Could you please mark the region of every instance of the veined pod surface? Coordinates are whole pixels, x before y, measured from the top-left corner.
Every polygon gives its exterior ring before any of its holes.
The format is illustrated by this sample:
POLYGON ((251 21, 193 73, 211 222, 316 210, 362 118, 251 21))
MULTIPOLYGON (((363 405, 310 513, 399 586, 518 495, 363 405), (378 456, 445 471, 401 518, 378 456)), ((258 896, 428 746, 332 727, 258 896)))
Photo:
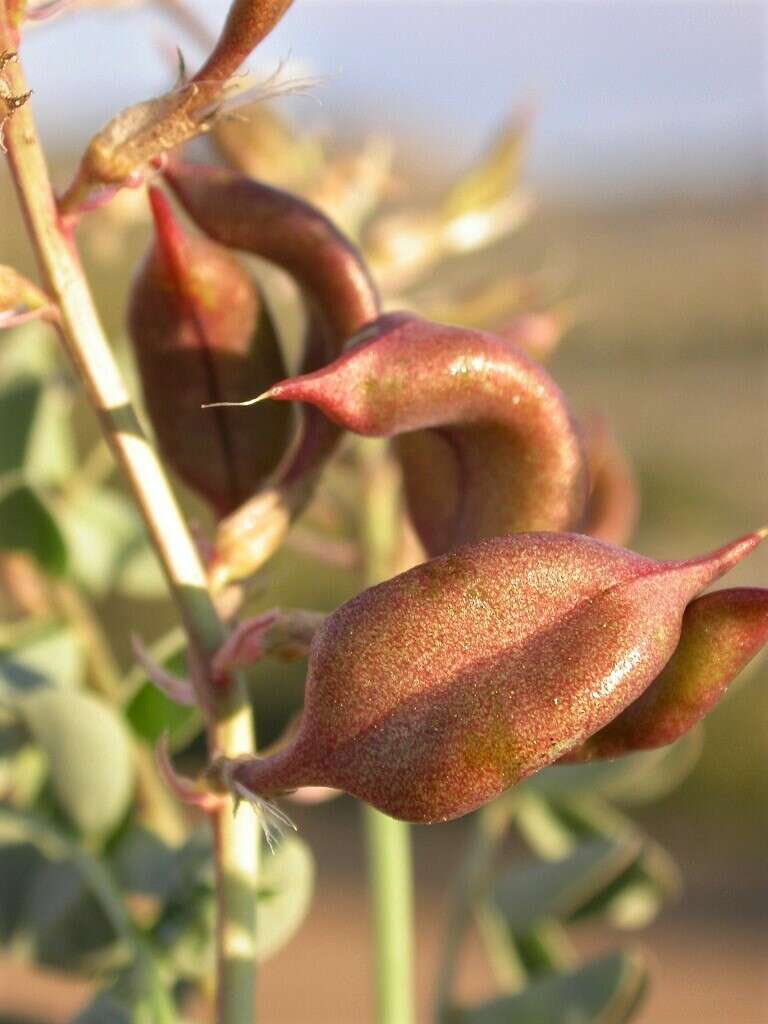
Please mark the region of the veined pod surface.
POLYGON ((355 336, 340 359, 314 372, 281 382, 270 389, 267 397, 310 403, 336 424, 359 434, 395 438, 395 448, 403 469, 409 510, 420 537, 430 555, 447 552, 465 543, 516 532, 573 528, 582 517, 586 495, 585 460, 577 431, 562 394, 548 374, 512 343, 483 332, 435 324, 405 312, 383 315, 355 336))
POLYGON ((222 517, 250 498, 276 466, 290 444, 291 416, 271 414, 265 409, 202 408, 206 403, 244 401, 286 372, 270 315, 249 273, 235 257, 206 238, 185 233, 175 219, 167 199, 158 189, 151 189, 150 196, 157 237, 134 282, 129 305, 129 330, 138 362, 147 408, 163 454, 186 483, 210 502, 222 517))
POLYGON ((693 598, 754 548, 765 533, 750 534, 704 557, 685 561, 656 561, 578 534, 535 533, 492 539, 438 557, 359 595, 328 618, 312 642, 304 713, 296 735, 272 756, 231 765, 230 779, 258 796, 269 797, 310 784, 343 789, 395 817, 423 823, 445 820, 470 812, 520 780, 563 757, 606 726, 649 688, 678 648, 684 611, 693 598))

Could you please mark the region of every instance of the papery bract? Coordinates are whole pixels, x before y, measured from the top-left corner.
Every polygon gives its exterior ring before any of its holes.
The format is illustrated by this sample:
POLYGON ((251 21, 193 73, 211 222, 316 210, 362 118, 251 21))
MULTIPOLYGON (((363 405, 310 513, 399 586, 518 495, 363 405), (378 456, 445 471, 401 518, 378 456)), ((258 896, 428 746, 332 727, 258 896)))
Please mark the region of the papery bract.
POLYGON ((219 515, 226 515, 253 495, 285 453, 290 439, 290 415, 274 416, 264 409, 202 408, 206 403, 243 400, 284 374, 282 358, 270 315, 250 275, 234 256, 204 237, 185 234, 174 218, 167 200, 158 189, 150 192, 157 238, 134 282, 129 309, 129 327, 139 366, 147 407, 163 454, 187 484, 211 502, 219 515))
POLYGON ((609 724, 563 759, 569 761, 585 761, 602 758, 611 758, 672 743, 694 727, 718 702, 733 679, 768 641, 768 590, 743 588, 717 591, 693 600, 685 610, 679 644, 672 657, 656 680, 631 704, 609 724))
POLYGON ((513 344, 485 333, 435 324, 407 313, 385 314, 358 334, 337 361, 315 372, 276 384, 267 394, 271 398, 309 402, 340 426, 359 434, 396 438, 395 449, 402 466, 409 507, 419 536, 430 554, 445 552, 464 543, 513 532, 566 529, 575 525, 582 515, 585 497, 584 459, 576 429, 562 395, 547 373, 513 344))
POLYGON ((765 534, 751 534, 705 557, 686 561, 658 561, 578 535, 539 533, 492 539, 432 560, 359 595, 328 618, 312 643, 304 713, 297 734, 275 755, 234 765, 231 778, 259 796, 271 796, 309 784, 341 788, 395 817, 420 822, 444 820, 469 812, 525 777, 562 757, 612 721, 653 683, 678 647, 683 613, 693 597, 752 550, 765 534))

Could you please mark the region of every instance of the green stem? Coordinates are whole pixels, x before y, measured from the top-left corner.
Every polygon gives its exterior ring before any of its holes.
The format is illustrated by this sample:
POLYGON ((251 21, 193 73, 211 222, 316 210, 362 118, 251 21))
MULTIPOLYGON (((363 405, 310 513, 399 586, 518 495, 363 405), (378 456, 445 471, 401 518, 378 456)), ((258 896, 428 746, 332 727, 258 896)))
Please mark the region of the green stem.
MULTIPOLYGON (((4 127, 10 170, 45 285, 59 310, 62 339, 145 522, 189 638, 190 651, 204 669, 226 633, 208 589, 206 573, 159 459, 144 435, 102 327, 70 233, 61 222, 29 102, 12 113, 4 127)), ((252 1024, 254 999, 254 909, 259 847, 256 823, 246 807, 236 815, 230 800, 214 815, 215 853, 217 869, 218 1024, 252 1024)), ((236 679, 223 699, 214 697, 212 687, 200 692, 211 720, 208 735, 210 754, 236 757, 254 750, 252 719, 244 685, 236 679)), ((0 0, 0 52, 14 50, 17 40, 4 0, 0 0)), ((20 62, 10 62, 3 71, 12 95, 24 95, 28 89, 20 62)))
MULTIPOLYGON (((409 825, 386 816, 368 805, 362 810, 367 846, 374 944, 376 1015, 376 1024, 410 1024, 415 1020, 413 985, 414 943, 413 938, 413 894, 412 861, 409 825)), ((359 449, 365 477, 361 529, 365 586, 373 585, 390 576, 398 535, 399 513, 399 482, 383 443, 361 441, 359 449)))
POLYGON ((372 919, 375 947, 375 973, 376 1019, 379 1024, 407 1024, 414 1020, 413 997, 412 881, 410 836, 408 826, 385 815, 366 805, 363 809, 364 825, 367 842, 369 882, 371 894, 372 919))

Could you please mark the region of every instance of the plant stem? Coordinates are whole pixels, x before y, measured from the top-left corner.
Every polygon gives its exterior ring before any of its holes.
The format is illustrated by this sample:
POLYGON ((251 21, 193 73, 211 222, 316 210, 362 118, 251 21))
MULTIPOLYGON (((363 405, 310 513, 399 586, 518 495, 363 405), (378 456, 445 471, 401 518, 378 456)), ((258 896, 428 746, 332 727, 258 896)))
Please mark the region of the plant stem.
MULTIPOLYGON (((207 587, 206 573, 159 460, 144 435, 103 330, 71 236, 61 222, 30 104, 18 108, 4 126, 11 173, 45 285, 59 307, 62 338, 145 522, 189 638, 190 652, 205 667, 226 634, 207 587)), ((253 1024, 255 965, 254 905, 260 837, 250 810, 244 807, 235 815, 230 801, 214 816, 218 911, 218 1024, 253 1024)), ((236 678, 225 696, 213 700, 209 691, 206 709, 210 715, 209 750, 232 757, 253 751, 253 726, 244 687, 236 678)), ((0 0, 0 52, 14 49, 16 41, 4 0, 0 0)), ((7 64, 4 74, 14 96, 28 91, 20 62, 7 64)))
MULTIPOLYGON (((414 1019, 413 972, 414 945, 413 938, 413 893, 412 862, 409 827, 364 804, 363 814, 368 854, 369 885, 371 894, 375 966, 376 1024, 410 1024, 414 1019)), ((366 587, 373 585, 390 576, 398 534, 399 512, 399 481, 382 443, 361 441, 360 450, 365 474, 361 537, 366 587)))

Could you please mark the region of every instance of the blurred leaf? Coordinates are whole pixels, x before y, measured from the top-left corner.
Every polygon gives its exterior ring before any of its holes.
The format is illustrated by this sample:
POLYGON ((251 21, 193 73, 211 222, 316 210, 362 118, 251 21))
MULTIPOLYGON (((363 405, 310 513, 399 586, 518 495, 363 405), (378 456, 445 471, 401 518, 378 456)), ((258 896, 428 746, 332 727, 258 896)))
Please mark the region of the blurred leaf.
POLYGON ((562 973, 574 966, 574 953, 565 927, 552 918, 538 923, 534 928, 522 935, 515 936, 514 943, 520 962, 529 978, 553 973, 562 973))
POLYGON ((526 789, 545 795, 558 796, 592 791, 628 804, 652 802, 676 788, 692 769, 699 755, 702 739, 701 729, 695 729, 670 746, 651 751, 631 755, 612 761, 598 761, 582 764, 552 766, 522 783, 526 789))
POLYGON ((154 896, 165 901, 178 884, 179 868, 177 853, 154 833, 139 826, 133 826, 124 834, 110 856, 113 873, 121 888, 128 893, 154 896))
MULTIPOLYGON (((126 678, 126 690, 134 694, 125 709, 126 718, 135 732, 154 745, 164 732, 168 733, 172 751, 181 748, 193 739, 203 728, 203 720, 199 708, 179 705, 170 699, 149 681, 141 666, 136 663, 126 678)), ((154 661, 173 674, 183 676, 187 674, 186 653, 186 640, 183 630, 175 628, 151 646, 149 652, 154 661)))
POLYGON ((506 199, 519 182, 523 155, 527 138, 527 120, 519 116, 509 122, 499 133, 488 153, 457 181, 444 200, 443 210, 446 217, 451 218, 492 206, 506 199))
POLYGON ((84 672, 84 660, 81 646, 71 629, 54 626, 46 626, 26 636, 23 642, 11 649, 0 651, 0 695, 5 691, 24 691, 50 685, 70 689, 81 685, 84 672))
POLYGON ((16 480, 9 480, 0 489, 0 550, 24 550, 34 558, 43 570, 53 575, 61 575, 66 571, 68 558, 66 543, 55 519, 41 495, 33 488, 16 480))
POLYGON ((114 945, 117 937, 109 917, 75 865, 65 860, 44 864, 32 879, 23 908, 23 927, 33 935, 35 960, 42 965, 66 970, 81 966, 85 959, 114 945))
POLYGON ((62 366, 60 346, 51 325, 36 320, 4 334, 3 343, 0 347, 0 376, 7 381, 13 378, 33 376, 43 378, 49 378, 62 366))
POLYGON ((213 965, 213 941, 215 922, 215 913, 213 891, 213 874, 212 841, 209 829, 198 829, 175 854, 174 885, 167 899, 160 918, 152 929, 152 937, 155 944, 162 949, 173 972, 189 978, 201 978, 208 975, 213 965))
POLYGON ((25 375, 12 380, 0 392, 0 476, 10 473, 21 473, 27 481, 43 484, 59 483, 68 478, 73 469, 75 460, 75 445, 71 422, 72 400, 68 392, 61 387, 31 376, 25 375))
POLYGON ((30 377, 13 380, 0 391, 0 475, 21 472, 24 467, 35 418, 43 389, 41 381, 30 377))
POLYGON ((126 597, 138 600, 165 598, 168 592, 167 585, 156 556, 149 543, 145 541, 142 545, 134 548, 129 551, 121 566, 114 584, 116 591, 126 597))
POLYGON ((654 919, 665 905, 679 892, 681 883, 680 873, 676 865, 661 847, 652 842, 643 848, 635 860, 591 900, 579 909, 573 917, 578 920, 598 916, 604 918, 615 927, 633 929, 645 927, 654 919))
POLYGON ((46 863, 45 858, 33 844, 25 842, 16 842, 0 846, 0 943, 6 946, 22 924, 24 907, 32 882, 39 871, 46 863))
POLYGON ((579 845, 569 856, 560 860, 533 863, 526 867, 517 867, 507 873, 496 883, 494 897, 511 931, 516 934, 525 933, 544 918, 566 918, 593 898, 636 858, 639 844, 631 840, 622 842, 610 839, 597 839, 579 845))
POLYGON ((598 837, 619 839, 634 835, 641 844, 637 855, 628 866, 588 903, 578 909, 574 917, 602 916, 616 927, 629 928, 643 927, 655 917, 666 902, 679 892, 681 882, 679 870, 672 859, 659 844, 639 832, 634 823, 614 808, 593 797, 581 797, 557 804, 552 808, 566 828, 570 830, 576 841, 598 837))
POLYGON ((127 707, 125 713, 128 721, 136 733, 146 739, 151 743, 155 743, 164 732, 168 732, 171 750, 176 750, 184 746, 202 730, 204 722, 199 708, 180 705, 171 700, 151 683, 147 682, 137 692, 127 707))
POLYGON ((571 973, 558 975, 536 982, 517 995, 502 998, 475 1008, 460 1008, 453 1011, 449 1019, 451 1024, 552 1024, 621 1024, 629 1019, 642 996, 645 984, 645 968, 638 957, 616 952, 571 973))
POLYGON ((111 708, 91 695, 45 688, 18 701, 17 707, 34 737, 48 757, 52 785, 58 799, 69 816, 82 831, 88 833, 105 833, 115 826, 127 808, 133 787, 134 767, 127 732, 122 721, 111 708))
POLYGON ((141 519, 134 505, 126 496, 111 488, 93 487, 78 494, 63 510, 63 521, 70 548, 73 571, 78 581, 94 594, 103 595, 118 588, 133 597, 155 597, 166 593, 165 585, 154 557, 148 551, 148 543, 141 519))
POLYGON ((300 839, 294 836, 285 836, 274 854, 263 859, 259 878, 258 909, 257 960, 264 961, 273 955, 289 941, 301 925, 308 911, 311 900, 314 882, 314 862, 310 848, 300 839))
POLYGON ((77 459, 77 452, 72 419, 73 399, 71 394, 60 387, 47 386, 41 397, 28 444, 24 469, 25 478, 40 485, 62 484, 70 478, 75 470, 77 459))
POLYGON ((115 976, 107 988, 97 994, 93 1000, 70 1024, 158 1024, 162 1021, 172 1021, 174 1017, 171 998, 165 988, 150 954, 141 953, 131 965, 115 976))

